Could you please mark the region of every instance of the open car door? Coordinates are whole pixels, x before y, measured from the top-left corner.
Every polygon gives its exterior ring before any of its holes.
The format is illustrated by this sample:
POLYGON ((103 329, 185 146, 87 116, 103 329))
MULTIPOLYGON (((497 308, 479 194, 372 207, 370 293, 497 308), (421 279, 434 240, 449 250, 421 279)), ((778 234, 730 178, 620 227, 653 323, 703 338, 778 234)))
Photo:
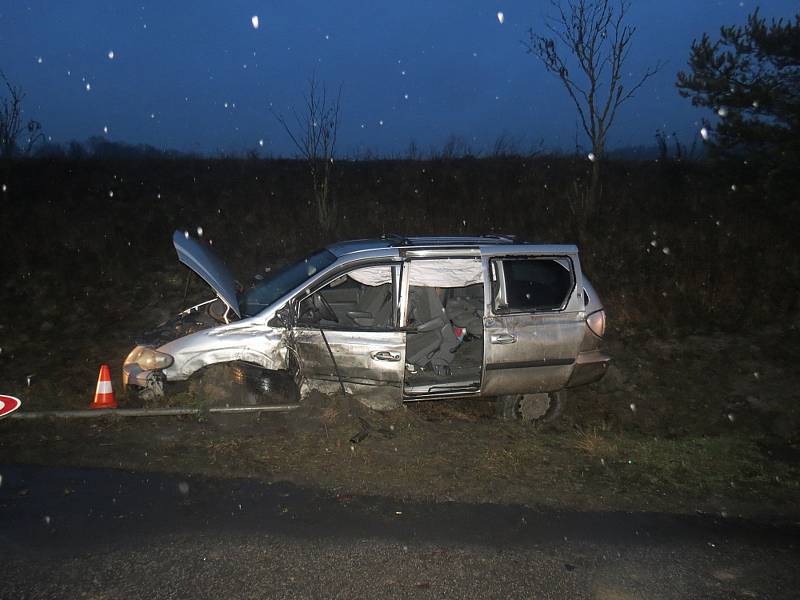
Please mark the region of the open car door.
POLYGON ((570 378, 585 330, 585 312, 581 269, 577 247, 570 245, 526 246, 483 247, 482 253, 487 264, 489 277, 487 284, 484 349, 485 353, 485 368, 482 389, 484 395, 497 395, 554 391, 563 388, 570 378))
POLYGON ((343 389, 349 394, 358 395, 360 401, 374 409, 385 410, 401 406, 403 399, 403 380, 405 364, 405 333, 399 328, 399 286, 401 267, 400 263, 371 265, 337 273, 330 279, 301 295, 293 301, 294 323, 290 342, 297 362, 297 377, 309 386, 323 392, 334 393, 343 389))
POLYGON ((465 249, 459 255, 448 249, 446 255, 427 252, 416 253, 407 251, 403 274, 401 297, 408 300, 403 302, 404 328, 407 332, 405 388, 404 393, 409 400, 446 396, 460 396, 477 395, 480 391, 482 367, 483 309, 484 270, 479 253, 473 249, 465 249))

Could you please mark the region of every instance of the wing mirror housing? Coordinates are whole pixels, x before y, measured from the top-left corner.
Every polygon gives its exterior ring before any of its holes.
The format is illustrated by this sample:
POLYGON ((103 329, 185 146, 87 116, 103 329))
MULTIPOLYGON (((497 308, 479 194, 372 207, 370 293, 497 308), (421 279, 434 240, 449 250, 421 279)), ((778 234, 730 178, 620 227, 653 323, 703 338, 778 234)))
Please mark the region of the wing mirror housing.
POLYGON ((290 328, 294 322, 294 312, 290 304, 288 302, 286 305, 277 311, 272 319, 268 323, 269 326, 290 328))

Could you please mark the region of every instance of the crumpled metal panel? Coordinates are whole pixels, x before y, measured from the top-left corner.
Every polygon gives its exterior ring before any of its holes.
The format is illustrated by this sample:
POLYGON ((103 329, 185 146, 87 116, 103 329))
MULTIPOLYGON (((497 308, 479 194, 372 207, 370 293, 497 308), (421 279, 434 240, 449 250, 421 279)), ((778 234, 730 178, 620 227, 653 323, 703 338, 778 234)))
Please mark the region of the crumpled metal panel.
POLYGON ((345 331, 325 330, 325 337, 330 347, 330 353, 320 330, 308 329, 296 329, 294 342, 301 359, 301 366, 306 377, 336 378, 335 366, 344 379, 367 384, 381 382, 401 386, 403 381, 405 346, 405 336, 404 332, 386 331, 345 331))
MULTIPOLYGON (((339 376, 343 382, 347 391, 372 408, 386 409, 398 406, 402 403, 402 395, 405 367, 405 333, 398 331, 345 331, 325 330, 325 340, 321 331, 316 329, 295 329, 293 342, 299 357, 302 374, 306 379, 332 382, 339 386, 339 376)), ((330 387, 317 384, 315 389, 326 390, 330 387)))
POLYGON ((216 363, 240 360, 250 362, 271 370, 283 370, 288 368, 287 362, 286 329, 274 328, 252 319, 247 319, 211 329, 200 331, 173 341, 162 346, 157 349, 173 357, 174 363, 164 372, 170 382, 184 380, 201 368, 216 363))

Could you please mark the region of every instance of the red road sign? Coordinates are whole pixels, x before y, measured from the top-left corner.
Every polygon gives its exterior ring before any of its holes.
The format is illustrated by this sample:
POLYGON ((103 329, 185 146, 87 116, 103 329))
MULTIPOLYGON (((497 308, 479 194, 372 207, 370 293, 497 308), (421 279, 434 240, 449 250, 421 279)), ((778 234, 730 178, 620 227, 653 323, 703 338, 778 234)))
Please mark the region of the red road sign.
POLYGON ((0 395, 0 419, 2 419, 21 406, 21 402, 18 398, 11 396, 4 395, 0 395))

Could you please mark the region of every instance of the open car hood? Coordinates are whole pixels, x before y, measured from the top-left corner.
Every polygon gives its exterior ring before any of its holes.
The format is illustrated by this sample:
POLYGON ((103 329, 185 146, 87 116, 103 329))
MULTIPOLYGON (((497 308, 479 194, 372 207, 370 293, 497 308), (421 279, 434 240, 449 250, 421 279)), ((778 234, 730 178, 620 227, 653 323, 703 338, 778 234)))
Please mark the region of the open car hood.
POLYGON ((222 301, 240 318, 241 315, 236 293, 236 285, 230 272, 223 262, 212 252, 208 246, 188 236, 183 231, 175 231, 173 235, 173 242, 180 261, 195 272, 207 283, 212 287, 222 301))

